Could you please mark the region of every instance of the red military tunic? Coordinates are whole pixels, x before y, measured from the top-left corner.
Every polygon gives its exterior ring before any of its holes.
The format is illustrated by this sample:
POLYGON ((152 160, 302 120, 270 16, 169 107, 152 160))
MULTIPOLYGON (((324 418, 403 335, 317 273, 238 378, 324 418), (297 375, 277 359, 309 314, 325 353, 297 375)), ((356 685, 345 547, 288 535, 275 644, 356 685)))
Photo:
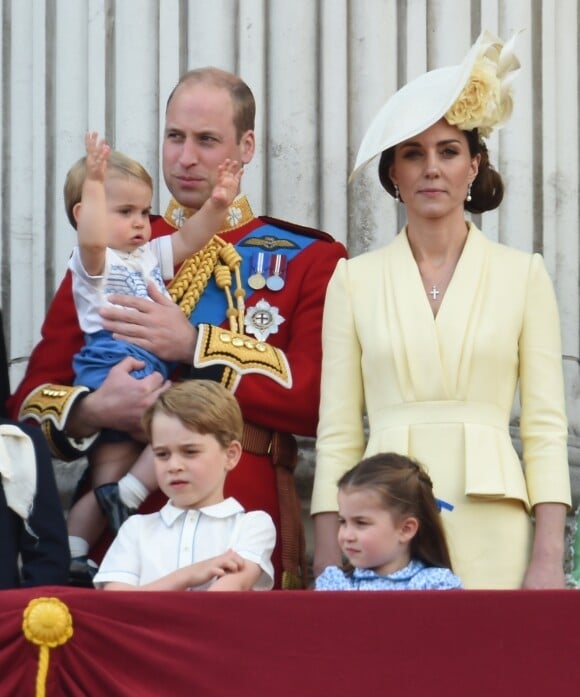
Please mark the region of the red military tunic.
MULTIPOLYGON (((229 225, 219 234, 222 240, 232 243, 242 256, 241 278, 246 294, 246 317, 251 316, 255 306, 261 302, 277 320, 275 330, 267 335, 266 343, 276 349, 276 354, 290 369, 286 380, 268 367, 239 369, 234 356, 233 363, 225 357, 222 364, 217 351, 209 362, 203 348, 197 347, 198 368, 191 369, 191 377, 210 377, 220 380, 233 390, 240 404, 245 422, 276 433, 315 436, 318 418, 321 357, 321 329, 323 305, 326 287, 338 260, 346 256, 345 247, 324 233, 275 219, 254 217, 245 197, 239 197, 232 205, 227 218, 229 225), (277 291, 266 287, 253 291, 248 283, 257 256, 262 251, 273 264, 283 256, 284 286, 277 291), (227 382, 223 379, 226 365, 230 375, 227 382)), ((25 377, 7 404, 12 416, 32 417, 41 422, 57 456, 71 459, 80 455, 55 423, 62 425, 66 419, 55 418, 55 411, 63 418, 75 397, 39 396, 43 385, 71 385, 73 380, 72 359, 83 343, 72 296, 70 272, 67 272, 49 308, 42 330, 42 338, 32 353, 25 377)), ((247 510, 263 509, 272 516, 278 531, 278 541, 273 558, 279 587, 281 563, 280 514, 273 454, 253 454, 245 448, 241 461, 226 479, 226 495, 235 496, 247 510)), ((227 327, 225 295, 216 288, 213 277, 190 319, 196 325, 227 327)), ((165 218, 155 217, 152 222, 153 238, 173 232, 181 215, 188 214, 173 201, 165 218)), ((160 505, 161 499, 158 493, 144 505, 147 510, 160 505)), ((260 337, 249 336, 254 343, 260 337)), ((263 446, 251 449, 261 451, 263 446)))

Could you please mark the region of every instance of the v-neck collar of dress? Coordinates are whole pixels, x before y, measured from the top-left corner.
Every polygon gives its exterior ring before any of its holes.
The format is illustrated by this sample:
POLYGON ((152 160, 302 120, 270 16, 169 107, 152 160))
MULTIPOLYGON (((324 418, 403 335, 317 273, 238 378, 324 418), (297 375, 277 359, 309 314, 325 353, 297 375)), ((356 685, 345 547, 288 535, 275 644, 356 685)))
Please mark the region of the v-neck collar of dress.
POLYGON ((417 264, 413 256, 405 227, 391 244, 387 270, 395 311, 398 318, 406 353, 406 359, 412 367, 413 381, 416 386, 429 385, 440 394, 455 394, 465 339, 474 334, 466 330, 475 316, 483 295, 478 292, 487 267, 486 238, 471 222, 466 242, 438 312, 434 318, 424 287, 417 264), (434 366, 440 366, 439 376, 433 373, 434 366))

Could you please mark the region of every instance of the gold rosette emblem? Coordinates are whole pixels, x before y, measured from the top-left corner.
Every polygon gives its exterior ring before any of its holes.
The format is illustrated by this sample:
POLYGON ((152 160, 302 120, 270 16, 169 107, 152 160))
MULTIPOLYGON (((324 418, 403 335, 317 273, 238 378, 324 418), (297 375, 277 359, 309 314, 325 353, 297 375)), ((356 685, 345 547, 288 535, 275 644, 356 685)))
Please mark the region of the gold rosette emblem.
POLYGON ((36 697, 45 697, 46 679, 48 671, 50 656, 49 650, 64 644, 73 636, 73 626, 72 617, 66 604, 53 597, 45 598, 32 599, 24 611, 22 629, 27 640, 34 644, 39 646, 39 664, 36 682, 36 697))

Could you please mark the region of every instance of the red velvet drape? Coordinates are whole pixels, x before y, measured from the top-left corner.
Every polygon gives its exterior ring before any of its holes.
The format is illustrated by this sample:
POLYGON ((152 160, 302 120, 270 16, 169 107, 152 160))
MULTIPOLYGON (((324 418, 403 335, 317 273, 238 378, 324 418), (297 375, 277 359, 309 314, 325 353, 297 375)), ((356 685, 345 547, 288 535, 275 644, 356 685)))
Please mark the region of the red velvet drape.
POLYGON ((261 697, 342 696, 375 695, 398 697, 435 695, 449 697, 575 695, 580 689, 580 595, 575 591, 471 591, 342 593, 305 591, 252 593, 195 593, 109 592, 51 587, 0 592, 0 695, 8 697, 34 696, 39 650, 22 634, 22 613, 33 597, 57 597, 68 606, 73 619, 74 635, 65 645, 50 650, 46 697, 261 697))

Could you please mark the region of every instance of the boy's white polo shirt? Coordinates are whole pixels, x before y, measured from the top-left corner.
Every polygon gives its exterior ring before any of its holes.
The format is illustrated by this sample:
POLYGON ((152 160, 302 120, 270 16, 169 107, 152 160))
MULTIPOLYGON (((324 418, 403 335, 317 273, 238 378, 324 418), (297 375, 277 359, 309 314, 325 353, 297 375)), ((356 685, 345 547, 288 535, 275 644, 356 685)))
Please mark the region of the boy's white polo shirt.
MULTIPOLYGON (((276 538, 275 526, 270 516, 262 511, 245 512, 238 500, 231 497, 222 502, 198 509, 183 509, 175 507, 170 501, 159 511, 151 514, 131 516, 122 526, 106 554, 94 581, 96 586, 111 582, 118 582, 138 586, 154 581, 177 569, 219 555, 231 548, 242 557, 259 565, 263 572, 254 586, 253 590, 269 590, 273 585, 274 572, 271 558, 276 538)), ((205 590, 211 582, 194 589, 205 590)))

